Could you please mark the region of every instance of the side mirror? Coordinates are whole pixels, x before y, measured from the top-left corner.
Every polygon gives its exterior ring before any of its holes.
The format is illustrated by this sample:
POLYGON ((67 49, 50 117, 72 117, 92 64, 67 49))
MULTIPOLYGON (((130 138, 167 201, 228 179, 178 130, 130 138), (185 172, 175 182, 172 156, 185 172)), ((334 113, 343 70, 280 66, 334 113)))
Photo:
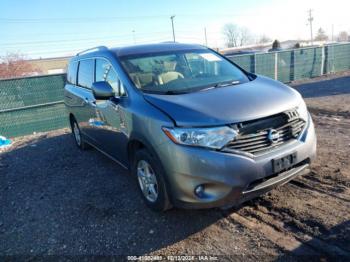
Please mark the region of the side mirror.
POLYGON ((114 97, 114 91, 110 84, 108 82, 102 81, 97 81, 99 82, 94 82, 92 85, 92 89, 94 97, 98 100, 107 100, 112 97, 114 97))

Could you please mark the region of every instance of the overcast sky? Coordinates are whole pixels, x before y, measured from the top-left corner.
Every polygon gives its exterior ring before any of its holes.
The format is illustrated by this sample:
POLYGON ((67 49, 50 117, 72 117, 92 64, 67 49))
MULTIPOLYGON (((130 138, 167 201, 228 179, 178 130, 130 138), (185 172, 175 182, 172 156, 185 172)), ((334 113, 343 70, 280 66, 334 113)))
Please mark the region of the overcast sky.
POLYGON ((207 29, 208 44, 212 47, 223 47, 224 43, 222 28, 225 23, 232 23, 242 26, 247 27, 254 37, 258 38, 262 35, 266 35, 273 39, 285 40, 292 39, 310 39, 310 32, 307 23, 308 9, 313 9, 314 25, 314 31, 321 27, 330 35, 333 24, 335 35, 344 30, 350 33, 350 21, 349 17, 350 1, 342 0, 323 1, 309 0, 300 1, 280 0, 180 0, 142 0, 112 1, 102 0, 96 1, 77 0, 0 0, 0 55, 10 52, 20 52, 32 57, 54 57, 74 54, 78 51, 96 45, 118 46, 139 43, 167 41, 172 40, 170 15, 176 15, 174 20, 176 36, 176 40, 180 42, 204 43, 204 28, 207 29))

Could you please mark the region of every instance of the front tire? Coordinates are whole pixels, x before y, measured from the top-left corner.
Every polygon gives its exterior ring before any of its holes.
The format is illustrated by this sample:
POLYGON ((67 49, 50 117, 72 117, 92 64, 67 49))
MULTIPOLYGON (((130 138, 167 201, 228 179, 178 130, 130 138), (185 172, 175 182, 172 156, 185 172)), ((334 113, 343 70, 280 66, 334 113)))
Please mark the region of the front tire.
POLYGON ((78 148, 82 150, 85 150, 89 148, 89 146, 84 140, 83 136, 82 136, 80 128, 76 120, 73 118, 71 121, 71 125, 72 133, 74 140, 78 148))
POLYGON ((135 154, 132 171, 133 174, 136 178, 139 190, 141 194, 143 199, 148 207, 155 211, 164 211, 171 208, 171 206, 167 192, 166 187, 165 181, 163 175, 162 168, 157 163, 151 155, 146 149, 139 149, 135 154))

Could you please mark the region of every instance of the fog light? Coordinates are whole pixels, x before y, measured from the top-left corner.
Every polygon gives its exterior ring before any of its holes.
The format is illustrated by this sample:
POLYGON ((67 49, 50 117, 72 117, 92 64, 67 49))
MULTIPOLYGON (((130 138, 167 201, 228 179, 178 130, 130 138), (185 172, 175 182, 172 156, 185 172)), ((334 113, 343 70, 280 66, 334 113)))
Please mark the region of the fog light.
POLYGON ((205 189, 203 185, 199 185, 195 188, 194 192, 196 196, 197 195, 199 197, 203 197, 204 193, 204 189, 205 189))

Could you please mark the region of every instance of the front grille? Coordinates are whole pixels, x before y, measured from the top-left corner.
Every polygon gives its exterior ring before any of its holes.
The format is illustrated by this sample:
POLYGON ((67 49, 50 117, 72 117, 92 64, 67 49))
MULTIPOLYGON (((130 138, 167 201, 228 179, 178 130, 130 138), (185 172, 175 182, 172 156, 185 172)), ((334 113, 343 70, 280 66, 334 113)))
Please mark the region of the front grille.
POLYGON ((286 112, 257 120, 243 122, 235 126, 238 131, 238 135, 235 140, 228 143, 223 150, 228 151, 237 150, 250 153, 255 155, 278 147, 298 137, 305 127, 305 121, 299 118, 299 116, 296 110, 286 112))

